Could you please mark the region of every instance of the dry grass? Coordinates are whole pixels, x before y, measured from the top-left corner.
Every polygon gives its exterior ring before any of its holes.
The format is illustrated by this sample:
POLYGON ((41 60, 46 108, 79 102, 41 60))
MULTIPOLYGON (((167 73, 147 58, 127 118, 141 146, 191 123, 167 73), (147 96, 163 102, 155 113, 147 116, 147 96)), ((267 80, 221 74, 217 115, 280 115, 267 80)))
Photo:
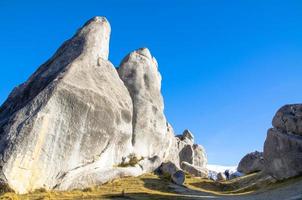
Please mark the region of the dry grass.
MULTIPOLYGON (((185 185, 188 187, 180 190, 176 190, 168 179, 164 177, 161 178, 153 174, 146 174, 139 177, 130 177, 116 180, 98 187, 88 188, 81 190, 76 190, 64 192, 53 191, 37 190, 29 194, 23 195, 19 195, 12 193, 7 193, 1 196, 0 199, 20 200, 65 199, 63 200, 74 199, 136 199, 140 200, 176 199, 182 200, 187 199, 201 199, 196 197, 196 195, 217 195, 219 196, 224 195, 228 196, 233 195, 241 195, 251 193, 255 191, 259 191, 260 188, 269 188, 279 187, 283 184, 288 184, 297 180, 296 179, 281 183, 273 184, 271 179, 267 179, 260 174, 253 174, 239 178, 230 181, 216 182, 210 180, 187 176, 185 185)), ((302 178, 297 179, 301 180, 302 178)))
POLYGON ((12 193, 7 193, 0 197, 0 199, 22 200, 29 199, 37 200, 40 199, 90 199, 155 199, 170 199, 168 198, 175 199, 175 193, 169 189, 169 181, 161 178, 153 174, 146 174, 142 176, 137 178, 131 177, 120 179, 113 181, 104 185, 92 188, 87 188, 83 190, 76 190, 64 192, 52 191, 43 191, 39 190, 29 194, 23 195, 19 195, 12 193))
POLYGON ((264 176, 260 173, 256 173, 226 181, 217 182, 207 179, 201 179, 195 178, 187 179, 186 184, 186 185, 192 189, 193 189, 204 192, 210 192, 217 195, 229 195, 227 194, 235 195, 239 195, 251 193, 267 187, 271 184, 275 182, 271 177, 265 176, 264 176))

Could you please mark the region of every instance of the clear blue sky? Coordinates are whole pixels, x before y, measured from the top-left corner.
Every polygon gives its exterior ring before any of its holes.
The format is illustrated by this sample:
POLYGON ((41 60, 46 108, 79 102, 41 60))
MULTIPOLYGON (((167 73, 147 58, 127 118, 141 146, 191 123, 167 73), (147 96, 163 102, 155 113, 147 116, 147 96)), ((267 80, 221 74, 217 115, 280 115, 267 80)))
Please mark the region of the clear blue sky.
POLYGON ((64 40, 68 39, 85 21, 94 16, 106 16, 111 24, 112 30, 110 59, 116 66, 127 53, 140 47, 148 47, 159 62, 159 68, 163 78, 163 95, 165 99, 165 113, 177 132, 181 133, 183 129, 189 128, 195 134, 197 142, 206 146, 210 164, 236 165, 244 154, 256 150, 262 150, 267 129, 271 127, 271 120, 277 109, 285 104, 302 102, 302 1, 294 1, 244 0, 240 1, 220 0, 148 1, 144 0, 120 1, 114 0, 58 1, 32 1, 0 0, 0 104, 4 101, 13 87, 27 79, 41 64, 49 58, 64 40))

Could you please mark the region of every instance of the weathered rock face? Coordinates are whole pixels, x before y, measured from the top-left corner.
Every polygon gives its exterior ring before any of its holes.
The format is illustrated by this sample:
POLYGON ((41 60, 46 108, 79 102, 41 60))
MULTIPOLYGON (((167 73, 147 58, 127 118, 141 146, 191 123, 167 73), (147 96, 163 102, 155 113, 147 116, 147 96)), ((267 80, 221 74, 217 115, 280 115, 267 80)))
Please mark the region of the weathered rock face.
POLYGON ((181 170, 179 170, 171 176, 172 181, 176 184, 179 185, 183 185, 185 181, 185 173, 181 170))
POLYGON ((265 171, 277 179, 280 180, 296 176, 302 174, 302 112, 302 104, 294 104, 292 105, 287 105, 281 108, 276 114, 273 120, 273 124, 274 128, 269 129, 266 140, 264 145, 264 149, 265 171))
POLYGON ((52 58, 40 67, 25 83, 14 89, 7 100, 0 108, 0 163, 1 169, 0 178, 18 193, 25 193, 40 188, 63 190, 88 187, 106 182, 119 177, 128 176, 137 176, 155 170, 164 160, 170 160, 178 166, 182 160, 188 159, 200 165, 206 161, 204 150, 193 146, 192 142, 182 141, 174 136, 173 128, 167 122, 163 113, 164 105, 160 90, 161 86, 161 77, 158 71, 156 60, 152 57, 148 49, 140 49, 129 54, 123 61, 118 71, 114 67, 108 60, 109 49, 110 25, 104 17, 95 17, 89 21, 69 40, 62 45, 52 58), (118 167, 124 158, 133 154, 145 158, 135 165, 130 167, 118 167), (180 153, 187 144, 192 150, 188 158, 184 157, 180 158, 180 153))
POLYGON ((208 167, 207 166, 207 157, 206 152, 203 146, 196 144, 194 144, 193 147, 194 156, 193 158, 193 162, 192 164, 199 167, 204 168, 208 167))
POLYGON ((262 171, 264 167, 264 162, 263 153, 261 152, 256 151, 251 153, 250 153, 244 156, 241 160, 238 166, 237 170, 242 173, 247 174, 249 174, 255 172, 262 171))
POLYGON ((1 130, 1 151, 3 172, 10 186, 15 190, 22 193, 38 188, 46 187, 51 188, 63 181, 70 182, 64 178, 71 172, 102 160, 102 164, 96 166, 107 169, 119 161, 122 156, 132 151, 131 139, 132 133, 132 102, 127 90, 112 64, 107 60, 109 44, 110 26, 106 19, 97 17, 91 20, 71 39, 66 42, 62 46, 50 60, 40 67, 28 81, 15 89, 1 108, 0 124, 1 130))
POLYGON ((279 109, 273 119, 272 123, 275 128, 283 132, 291 133, 295 135, 299 135, 302 136, 302 104, 295 104, 291 105, 286 105, 279 109))
POLYGON ((185 144, 183 148, 181 150, 180 148, 179 157, 180 166, 182 162, 187 162, 191 164, 193 164, 194 156, 194 152, 192 146, 189 144, 185 144))
POLYGON ((180 166, 183 161, 193 164, 195 161, 197 166, 205 168, 207 161, 204 148, 199 145, 194 145, 194 136, 189 130, 185 130, 181 136, 174 137, 174 133, 172 127, 167 122, 163 112, 164 106, 163 99, 161 93, 161 76, 158 71, 158 65, 155 58, 153 57, 148 49, 143 48, 135 51, 126 56, 118 69, 118 73, 128 89, 133 101, 133 132, 132 143, 134 147, 134 152, 139 155, 146 157, 157 155, 165 161, 171 161, 180 166), (169 151, 159 151, 159 149, 166 149, 169 151))
MULTIPOLYGON (((154 57, 152 57, 150 52, 147 48, 142 48, 131 53, 124 58, 118 70, 120 77, 124 82, 132 98, 133 104, 133 133, 132 142, 135 152, 143 156, 151 156, 158 155, 158 149, 166 148, 168 142, 166 138, 167 134, 167 122, 163 112, 164 106, 163 99, 161 93, 161 76, 158 71, 157 63, 154 57)), ((164 155, 159 155, 161 157, 164 155)))

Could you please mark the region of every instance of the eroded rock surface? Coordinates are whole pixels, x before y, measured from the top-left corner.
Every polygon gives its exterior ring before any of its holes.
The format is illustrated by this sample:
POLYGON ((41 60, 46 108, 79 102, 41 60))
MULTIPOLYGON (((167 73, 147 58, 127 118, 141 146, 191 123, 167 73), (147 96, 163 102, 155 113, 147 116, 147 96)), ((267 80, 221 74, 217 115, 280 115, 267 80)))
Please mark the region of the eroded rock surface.
POLYGON ((283 132, 290 133, 295 134, 293 135, 298 135, 302 136, 302 104, 294 104, 290 105, 286 105, 279 109, 273 119, 272 123, 274 127, 275 128, 283 132))
POLYGON ((264 167, 264 162, 263 153, 261 152, 256 151, 251 153, 250 153, 244 156, 241 160, 238 166, 237 170, 242 173, 247 174, 249 174, 255 172, 262 171, 264 167))
POLYGON ((76 34, 73 38, 65 42, 52 58, 39 68, 29 80, 14 90, 8 99, 1 108, 0 122, 1 132, 1 151, 3 172, 10 186, 15 190, 22 193, 38 188, 45 187, 49 189, 54 187, 64 180, 68 182, 65 177, 81 168, 85 174, 84 168, 97 162, 101 161, 96 167, 104 169, 111 167, 120 160, 122 156, 132 151, 131 139, 132 133, 132 102, 127 90, 114 67, 107 59, 109 46, 110 26, 105 18, 96 17, 85 24, 76 34))
POLYGON ((265 171, 277 179, 280 180, 300 175, 302 174, 302 128, 302 104, 293 104, 291 105, 287 105, 281 108, 276 114, 273 120, 273 126, 275 127, 268 130, 267 137, 264 145, 264 149, 265 171))
POLYGON ((202 168, 206 167, 207 160, 204 148, 200 145, 194 144, 194 136, 189 130, 185 130, 182 135, 175 137, 173 129, 167 121, 163 112, 164 106, 163 99, 161 93, 161 76, 158 71, 158 65, 155 59, 147 48, 141 48, 131 53, 124 58, 118 70, 120 76, 128 89, 133 101, 133 130, 132 145, 133 143, 135 153, 145 157, 151 157, 155 155, 159 156, 164 161, 171 161, 180 167, 182 162, 184 161, 202 168), (159 149, 165 149, 166 151, 163 150, 159 151, 159 149))
POLYGON ((152 57, 150 52, 146 47, 132 52, 124 58, 118 70, 120 77, 123 81, 128 89, 133 101, 133 118, 132 122, 133 126, 133 132, 132 143, 137 154, 148 157, 156 155, 163 157, 163 155, 158 155, 158 149, 163 149, 168 145, 167 132, 167 122, 163 112, 164 108, 163 99, 161 93, 161 76, 158 70, 157 62, 154 57, 152 57))

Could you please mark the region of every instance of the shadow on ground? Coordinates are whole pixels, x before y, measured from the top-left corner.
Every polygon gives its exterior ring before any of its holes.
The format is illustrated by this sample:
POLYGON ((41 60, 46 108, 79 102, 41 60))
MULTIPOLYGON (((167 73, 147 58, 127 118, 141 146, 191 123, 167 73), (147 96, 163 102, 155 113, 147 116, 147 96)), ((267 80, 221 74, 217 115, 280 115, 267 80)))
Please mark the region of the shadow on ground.
POLYGON ((162 177, 158 179, 150 178, 144 178, 140 179, 144 182, 144 187, 149 191, 145 192, 130 193, 124 192, 123 194, 111 195, 105 195, 104 198, 109 199, 125 199, 146 200, 159 200, 163 199, 168 200, 173 200, 178 199, 176 200, 198 199, 212 199, 216 197, 212 195, 213 194, 197 191, 199 190, 194 190, 183 186, 179 186, 171 183, 167 178, 162 178, 162 177))

